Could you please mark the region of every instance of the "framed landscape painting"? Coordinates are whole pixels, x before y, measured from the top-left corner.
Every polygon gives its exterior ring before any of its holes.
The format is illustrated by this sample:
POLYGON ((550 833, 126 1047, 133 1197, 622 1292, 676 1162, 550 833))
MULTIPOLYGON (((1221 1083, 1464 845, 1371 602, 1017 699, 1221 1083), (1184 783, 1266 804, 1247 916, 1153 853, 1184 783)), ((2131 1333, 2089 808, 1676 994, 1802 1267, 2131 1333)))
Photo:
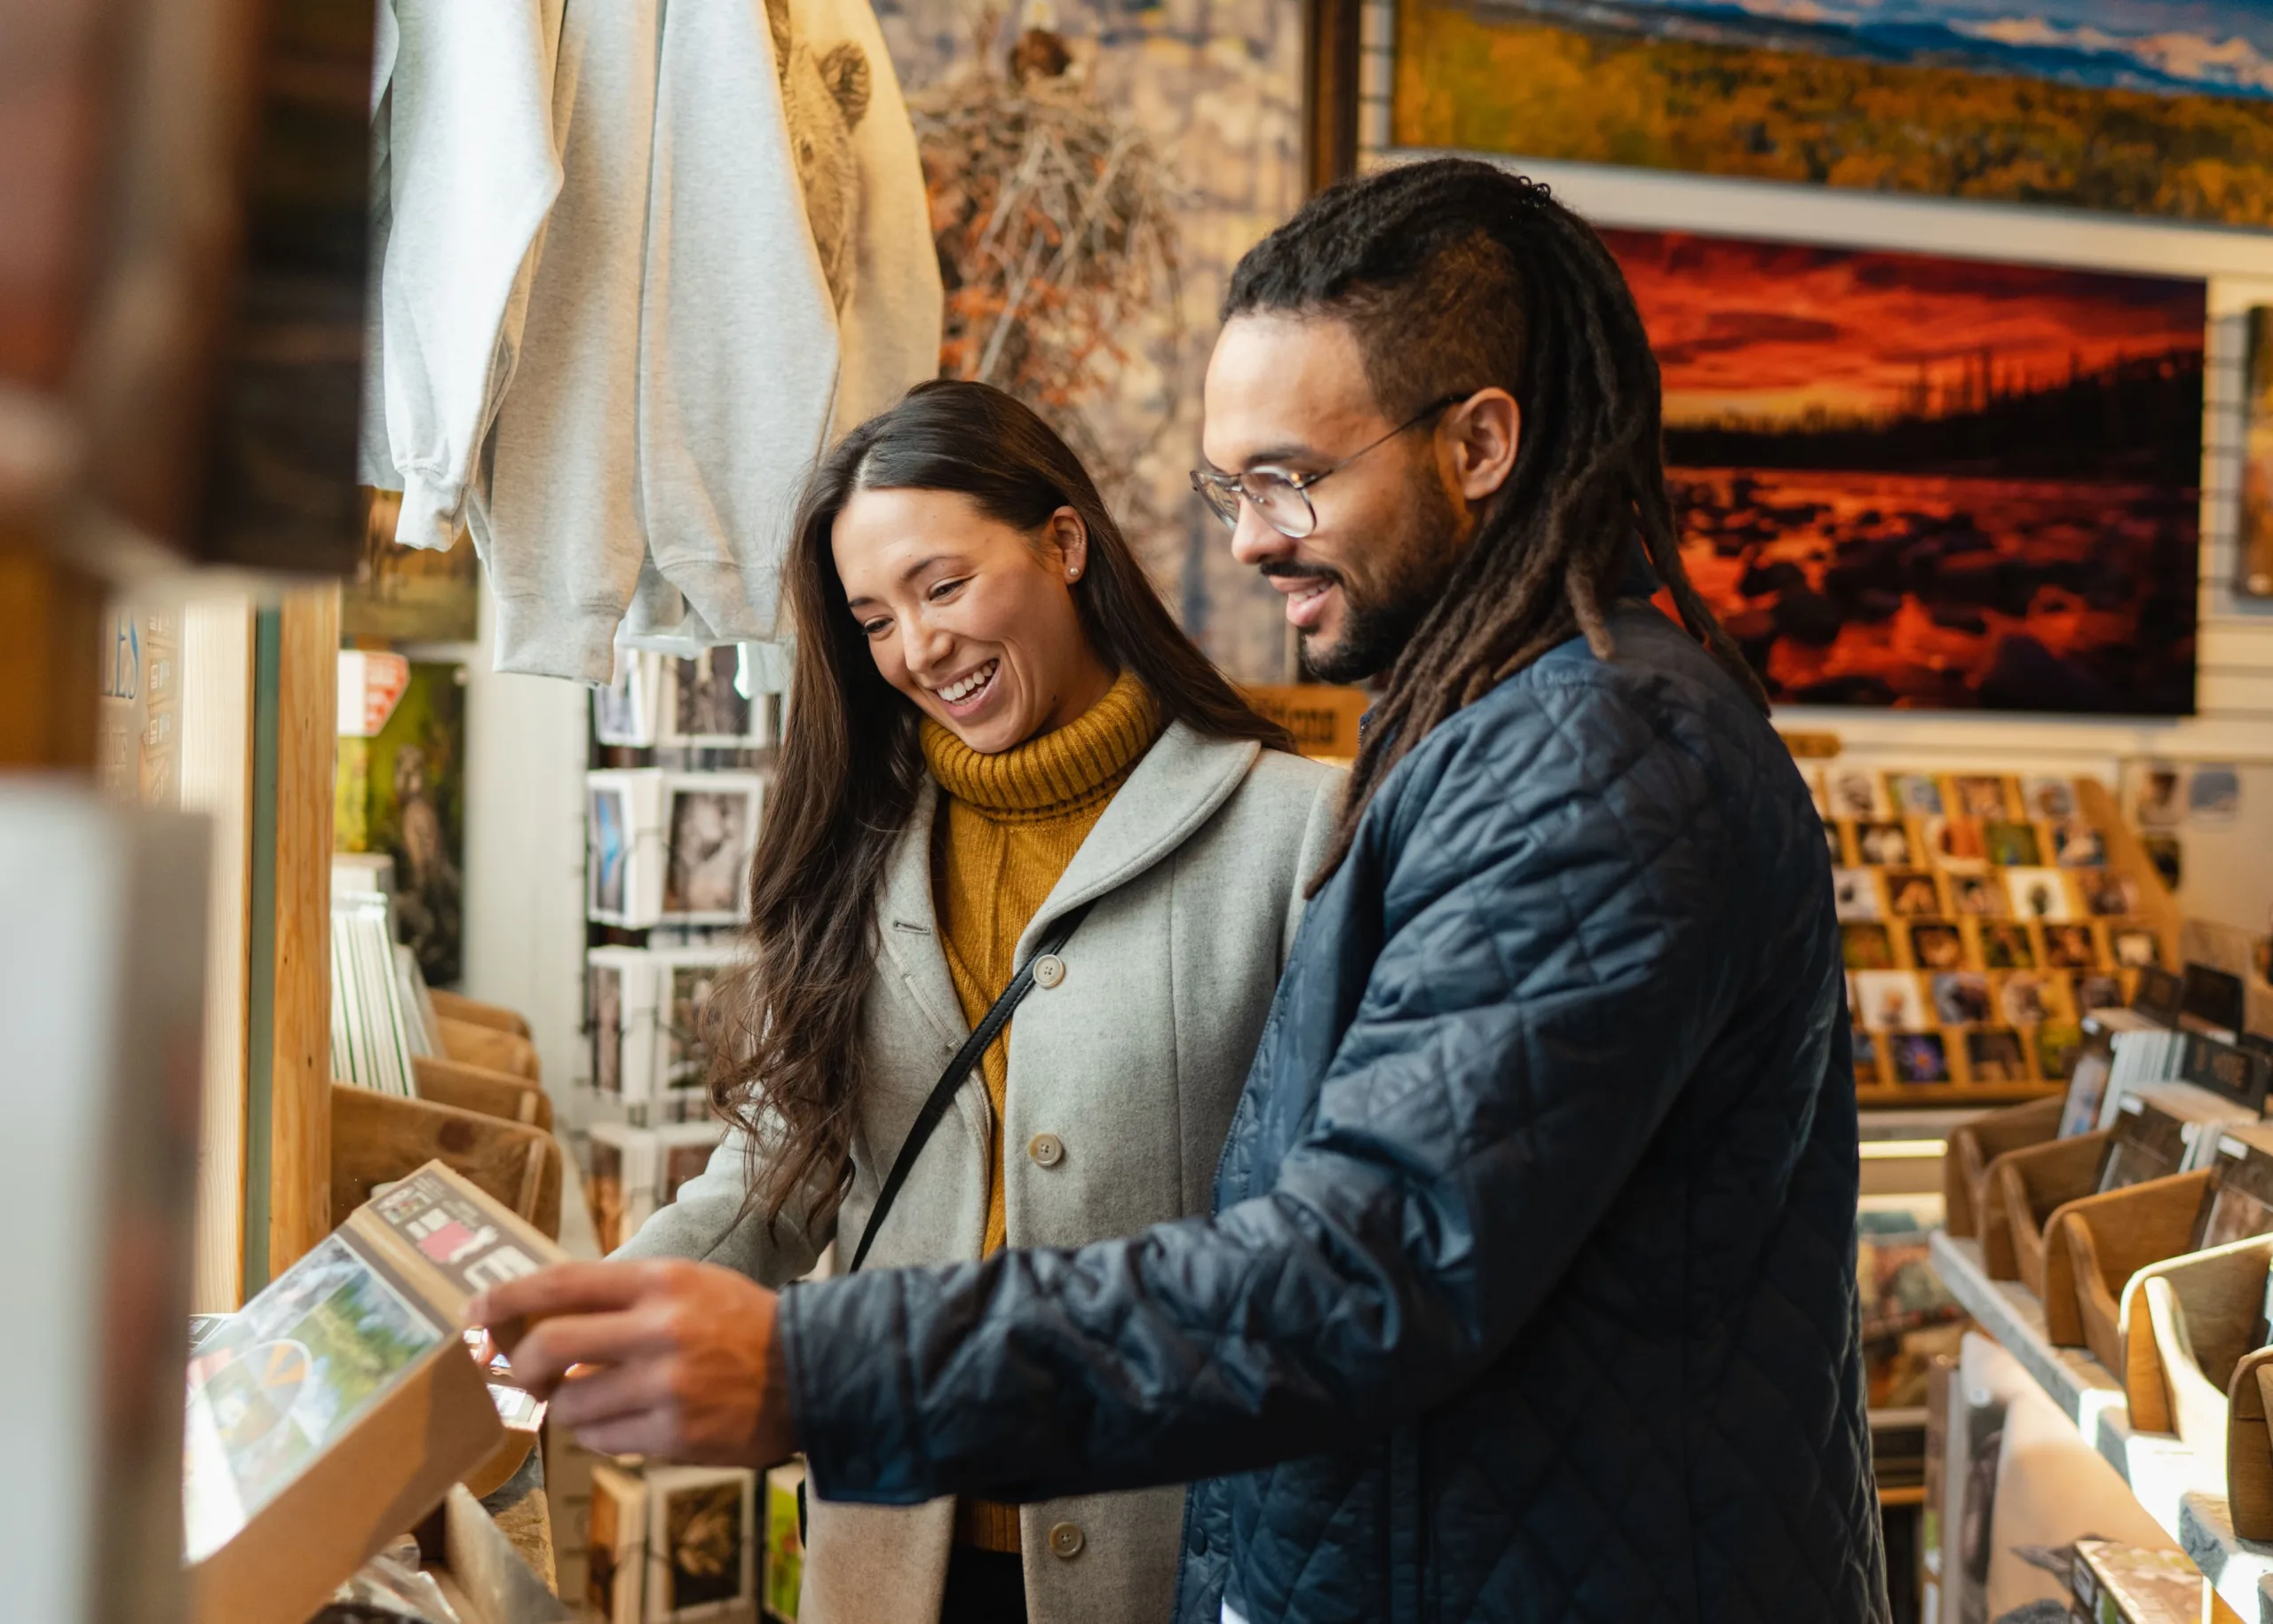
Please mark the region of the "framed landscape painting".
POLYGON ((1397 0, 1390 140, 1397 147, 1454 149, 2255 226, 2273 225, 2273 7, 2253 0, 1397 0))
POLYGON ((1681 234, 1612 230, 1603 234, 1632 286, 1662 372, 1667 462, 1686 568, 1781 703, 2166 716, 2193 711, 2206 291, 2202 281, 1681 234))

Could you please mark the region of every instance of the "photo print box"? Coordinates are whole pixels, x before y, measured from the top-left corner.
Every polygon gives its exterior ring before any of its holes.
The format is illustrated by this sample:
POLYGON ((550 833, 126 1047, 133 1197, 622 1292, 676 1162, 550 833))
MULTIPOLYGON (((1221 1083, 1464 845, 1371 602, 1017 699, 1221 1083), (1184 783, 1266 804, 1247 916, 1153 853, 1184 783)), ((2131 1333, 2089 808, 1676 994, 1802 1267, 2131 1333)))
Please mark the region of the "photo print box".
POLYGON ((653 1130, 618 1122, 594 1122, 588 1129, 589 1169, 586 1190, 602 1256, 614 1252, 632 1237, 654 1210, 657 1143, 653 1130))
POLYGON ((638 1472, 606 1462, 592 1466, 590 1501, 587 1516, 586 1588, 583 1599, 586 1613, 602 1624, 644 1624, 644 1592, 646 1562, 646 1485, 638 1472))
POLYGON ((667 657, 662 661, 664 679, 657 742, 669 747, 752 749, 768 748, 774 742, 772 695, 762 692, 745 698, 739 691, 740 650, 736 645, 712 647, 695 658, 667 657))
POLYGON ((587 833, 587 917, 595 922, 630 929, 646 929, 662 922, 667 858, 666 781, 671 775, 657 768, 591 771, 586 774, 587 833))
POLYGON ((762 812, 764 777, 755 773, 669 773, 663 788, 664 860, 657 920, 686 924, 731 924, 740 922, 746 912, 748 870, 762 812))
POLYGON ((658 743, 661 657, 650 653, 620 647, 615 653, 616 669, 610 685, 593 689, 592 711, 594 738, 601 746, 639 749, 651 748, 658 743))
POLYGON ((704 1171, 726 1135, 725 1124, 714 1121, 669 1123, 653 1129, 656 1143, 654 1200, 658 1209, 673 1203, 681 1187, 704 1171))
POLYGON ((184 1492, 186 1558, 200 1624, 300 1624, 350 1573, 440 1502, 451 1485, 483 1462, 503 1438, 496 1408, 458 1330, 464 1304, 478 1291, 566 1259, 555 1244, 438 1161, 429 1163, 361 1208, 199 1346, 188 1368, 184 1492))
POLYGON ((754 1619, 756 1598, 757 1549, 756 1481, 755 1472, 735 1469, 652 1466, 646 1470, 647 1513, 645 1617, 647 1624, 697 1624, 754 1619))
POLYGON ((655 1006, 649 1098, 662 1111, 662 1121, 681 1121, 708 1114, 708 1083, 711 1056, 709 1040, 711 997, 721 978, 731 970, 738 955, 732 946, 669 947, 653 950, 655 1006))
POLYGON ((2195 1249, 2201 1250, 2273 1232, 2273 1127, 2242 1123, 2226 1130, 2218 1140, 2214 1166, 2219 1175, 2204 1208, 2195 1249))
POLYGON ((634 1103, 648 1098, 655 1073, 660 1003, 658 954, 648 949, 604 946, 587 950, 588 1016, 591 1030, 593 1088, 601 1095, 634 1103))

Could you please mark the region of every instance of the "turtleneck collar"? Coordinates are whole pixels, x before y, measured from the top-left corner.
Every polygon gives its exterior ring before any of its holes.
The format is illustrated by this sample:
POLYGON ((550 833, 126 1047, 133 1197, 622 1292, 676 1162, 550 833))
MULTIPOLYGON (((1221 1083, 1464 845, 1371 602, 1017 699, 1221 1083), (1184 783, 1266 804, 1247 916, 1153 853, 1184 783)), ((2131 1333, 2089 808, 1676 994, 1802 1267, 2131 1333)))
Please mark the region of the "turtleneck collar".
POLYGON ((921 724, 922 748, 932 776, 947 794, 990 818, 1007 822, 1041 821, 1081 810, 1110 799, 1162 730, 1157 701, 1133 671, 1123 670, 1105 696, 1075 721, 993 756, 971 749, 945 726, 926 717, 921 724))

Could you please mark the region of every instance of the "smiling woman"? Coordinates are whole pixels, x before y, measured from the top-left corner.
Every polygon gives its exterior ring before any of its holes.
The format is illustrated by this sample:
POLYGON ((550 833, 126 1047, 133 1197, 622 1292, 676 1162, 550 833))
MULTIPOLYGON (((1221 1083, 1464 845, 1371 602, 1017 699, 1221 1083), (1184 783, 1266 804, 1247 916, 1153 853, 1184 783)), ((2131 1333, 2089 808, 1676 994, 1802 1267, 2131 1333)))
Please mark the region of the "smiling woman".
MULTIPOLYGON (((728 1264, 769 1287, 804 1272, 832 1239, 874 1266, 977 1260, 1010 1245, 1078 1245, 1206 1210, 1216 1158, 1299 914, 1303 883, 1321 862, 1338 804, 1339 774, 1293 756, 1285 733, 1248 709, 1168 616, 1078 459, 1032 412, 992 387, 941 381, 852 432, 815 472, 798 512, 783 589, 799 632, 793 695, 772 799, 754 863, 747 961, 713 994, 714 1098, 738 1130, 625 1251, 728 1264), (960 1047, 1029 959, 1036 991, 972 1065, 960 1047), (911 1126, 935 1084, 954 1096, 928 1140, 911 1126)), ((814 1504, 801 1615, 811 1623, 1022 1618, 1133 1624, 1169 1612, 1184 1492, 1174 1489, 1020 1508, 973 1501, 905 1510, 814 1504), (1047 1554, 1069 1528, 1081 1540, 1078 1566, 1047 1554)))

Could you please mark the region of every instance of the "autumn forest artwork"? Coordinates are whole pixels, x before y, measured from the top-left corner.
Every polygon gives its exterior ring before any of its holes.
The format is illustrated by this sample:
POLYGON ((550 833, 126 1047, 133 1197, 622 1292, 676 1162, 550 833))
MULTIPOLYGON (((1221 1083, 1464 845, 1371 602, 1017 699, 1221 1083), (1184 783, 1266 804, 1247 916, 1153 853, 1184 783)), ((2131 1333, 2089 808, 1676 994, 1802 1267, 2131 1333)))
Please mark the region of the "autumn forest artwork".
POLYGON ((1667 462, 1687 568, 1780 702, 2175 716, 2193 709, 2206 292, 2204 281, 1664 233, 1604 232, 1628 277, 1662 370, 1667 462))
POLYGON ((1464 150, 2255 226, 2273 225, 2273 7, 2251 0, 1398 0, 1391 139, 1398 147, 1464 150))

